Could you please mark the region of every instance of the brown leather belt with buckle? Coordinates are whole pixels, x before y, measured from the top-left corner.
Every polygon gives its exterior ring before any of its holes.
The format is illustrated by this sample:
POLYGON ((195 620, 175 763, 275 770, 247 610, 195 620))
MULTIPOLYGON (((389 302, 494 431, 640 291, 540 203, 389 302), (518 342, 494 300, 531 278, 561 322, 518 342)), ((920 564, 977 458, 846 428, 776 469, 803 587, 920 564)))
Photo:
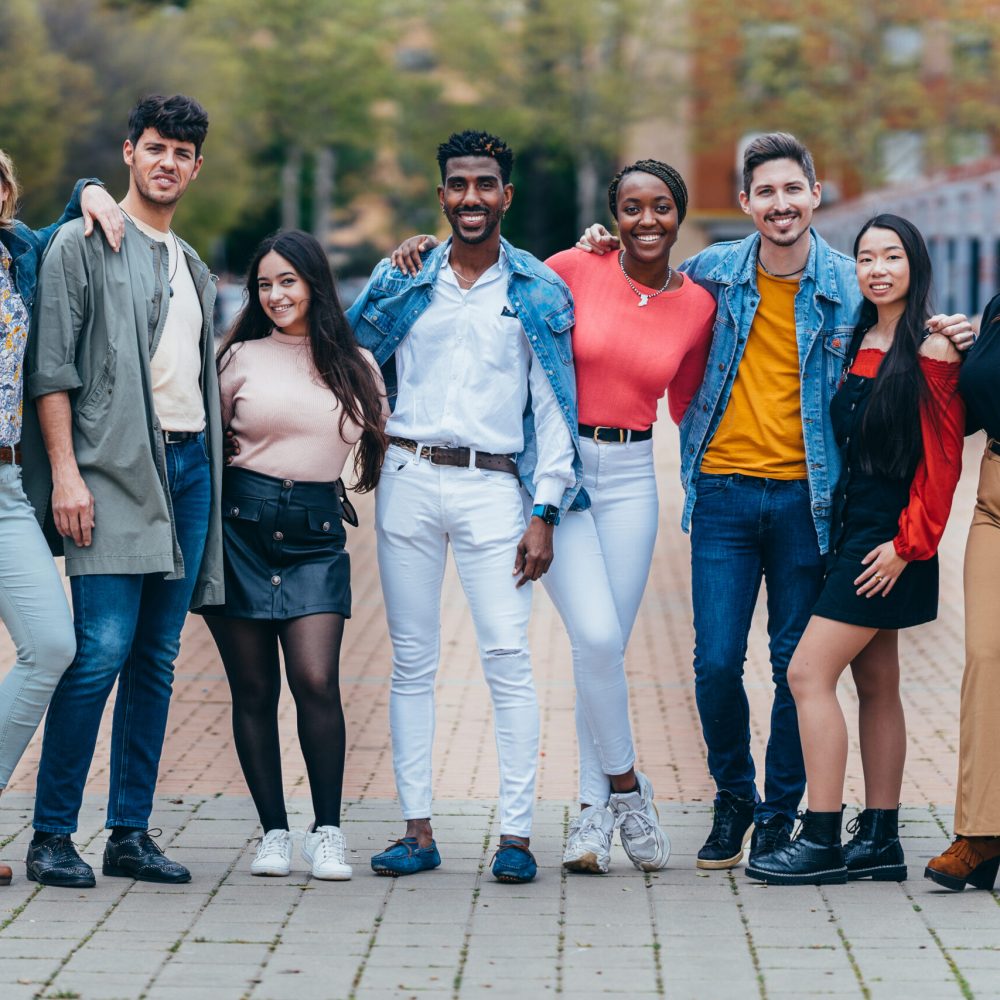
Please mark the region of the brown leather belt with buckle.
POLYGON ((0 446, 0 465, 5 465, 10 464, 21 465, 21 452, 20 445, 12 446, 0 446))
POLYGON ((580 423, 578 427, 579 437, 607 443, 616 443, 639 442, 651 439, 652 435, 652 427, 639 431, 600 425, 594 426, 580 423))
POLYGON ((991 439, 988 443, 988 447, 990 451, 997 455, 1000 455, 1000 439, 991 439))
MULTIPOLYGON (((465 447, 423 446, 420 450, 420 458, 429 460, 432 465, 459 467, 469 467, 471 448, 465 447)), ((517 466, 510 456, 475 451, 474 466, 479 469, 504 472, 518 478, 517 466)), ((390 436, 389 442, 415 453, 419 444, 413 440, 390 436)))

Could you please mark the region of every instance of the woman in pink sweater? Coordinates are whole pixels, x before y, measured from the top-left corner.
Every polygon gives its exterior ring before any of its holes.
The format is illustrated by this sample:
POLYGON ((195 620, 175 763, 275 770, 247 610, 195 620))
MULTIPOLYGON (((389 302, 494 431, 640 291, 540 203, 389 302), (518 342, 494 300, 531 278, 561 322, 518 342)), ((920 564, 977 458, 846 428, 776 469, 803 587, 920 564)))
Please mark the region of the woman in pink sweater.
MULTIPOLYGON (((580 814, 572 821, 562 866, 573 872, 607 873, 612 835, 617 826, 627 855, 638 869, 652 871, 666 866, 670 843, 659 825, 649 778, 637 771, 629 717, 624 654, 648 577, 658 523, 658 503, 651 437, 659 400, 667 393, 671 418, 678 423, 702 383, 716 307, 710 294, 670 267, 670 255, 687 208, 688 192, 679 172, 658 160, 641 160, 624 168, 608 187, 609 206, 620 230, 621 252, 601 257, 573 249, 556 254, 545 262, 567 283, 574 297, 575 323, 572 340, 578 392, 579 432, 589 510, 567 513, 555 535, 555 558, 543 581, 566 626, 572 645, 580 762, 580 814)), ((419 251, 432 246, 432 236, 408 239, 392 257, 397 266, 415 273, 419 268, 419 251)))
POLYGON ((371 355, 357 347, 337 296, 326 255, 312 235, 290 230, 267 238, 258 249, 247 273, 247 302, 221 352, 219 368, 223 423, 239 442, 223 477, 223 499, 226 605, 202 609, 222 657, 231 688, 236 749, 265 834, 250 869, 254 875, 288 875, 291 861, 291 841, 283 796, 277 712, 280 688, 279 645, 297 712, 299 738, 309 777, 315 817, 303 841, 303 854, 316 878, 343 880, 351 877, 340 819, 346 737, 339 687, 339 654, 345 619, 350 616, 350 568, 342 519, 357 524, 339 477, 353 449, 357 491, 369 491, 376 485, 385 449, 383 427, 386 411, 382 379, 371 355))

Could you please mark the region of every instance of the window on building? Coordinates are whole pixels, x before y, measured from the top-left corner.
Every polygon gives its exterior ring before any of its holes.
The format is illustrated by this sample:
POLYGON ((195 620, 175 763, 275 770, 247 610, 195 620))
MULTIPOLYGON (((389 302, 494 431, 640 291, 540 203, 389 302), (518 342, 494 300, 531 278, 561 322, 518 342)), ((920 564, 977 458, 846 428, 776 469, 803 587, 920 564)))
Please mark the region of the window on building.
POLYGON ((923 58, 924 44, 923 31, 921 25, 892 25, 885 28, 882 35, 882 44, 885 60, 890 66, 903 68, 918 66, 923 58))
POLYGON ((879 155, 882 174, 886 183, 897 183, 916 179, 923 176, 925 148, 925 138, 921 132, 908 130, 892 130, 885 133, 879 141, 879 155))
POLYGON ((949 146, 949 154, 950 162, 954 164, 963 164, 977 161, 991 155, 991 143, 989 133, 983 130, 958 130, 951 135, 949 146))
POLYGON ((753 101, 778 96, 785 92, 801 78, 803 69, 801 45, 801 28, 797 25, 785 22, 751 23, 745 27, 743 57, 741 69, 742 82, 748 97, 753 101))
POLYGON ((971 22, 957 22, 952 25, 952 62, 955 69, 962 74, 979 74, 989 71, 992 53, 992 39, 987 25, 971 22))

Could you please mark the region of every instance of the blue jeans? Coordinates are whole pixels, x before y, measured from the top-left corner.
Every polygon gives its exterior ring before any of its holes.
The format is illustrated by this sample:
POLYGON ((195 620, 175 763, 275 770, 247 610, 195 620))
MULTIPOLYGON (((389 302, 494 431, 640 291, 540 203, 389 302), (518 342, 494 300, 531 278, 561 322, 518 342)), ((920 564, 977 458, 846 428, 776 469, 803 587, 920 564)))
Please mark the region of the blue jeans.
POLYGON ((105 704, 117 679, 118 686, 113 719, 107 826, 148 827, 171 694, 174 662, 179 650, 181 632, 200 567, 207 532, 210 502, 209 465, 202 437, 166 447, 168 481, 176 533, 185 564, 185 578, 167 581, 162 574, 74 576, 71 582, 78 653, 56 689, 47 716, 38 774, 33 827, 41 832, 74 833, 105 704))
POLYGON ((757 823, 779 813, 793 820, 806 785, 795 705, 787 683, 787 667, 823 585, 824 569, 812 516, 807 482, 774 480, 743 475, 709 475, 699 475, 691 529, 696 699, 708 752, 708 766, 718 788, 757 802, 757 823), (765 762, 765 797, 761 804, 756 788, 755 769, 750 750, 749 703, 742 683, 749 631, 762 579, 766 581, 770 660, 775 690, 765 762))

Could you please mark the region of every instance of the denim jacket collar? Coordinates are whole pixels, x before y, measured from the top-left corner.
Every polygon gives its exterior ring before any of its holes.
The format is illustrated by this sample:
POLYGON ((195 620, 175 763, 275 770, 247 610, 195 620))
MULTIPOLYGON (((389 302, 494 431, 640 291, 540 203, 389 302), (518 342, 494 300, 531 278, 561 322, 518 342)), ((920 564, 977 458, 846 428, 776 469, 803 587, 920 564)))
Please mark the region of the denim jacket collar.
MULTIPOLYGON (((761 235, 755 232, 750 238, 733 244, 728 251, 706 275, 705 279, 720 285, 755 284, 761 235)), ((815 230, 810 228, 810 251, 800 281, 813 281, 815 288, 815 294, 833 303, 841 304, 842 299, 838 285, 835 262, 826 243, 818 239, 815 230)))

